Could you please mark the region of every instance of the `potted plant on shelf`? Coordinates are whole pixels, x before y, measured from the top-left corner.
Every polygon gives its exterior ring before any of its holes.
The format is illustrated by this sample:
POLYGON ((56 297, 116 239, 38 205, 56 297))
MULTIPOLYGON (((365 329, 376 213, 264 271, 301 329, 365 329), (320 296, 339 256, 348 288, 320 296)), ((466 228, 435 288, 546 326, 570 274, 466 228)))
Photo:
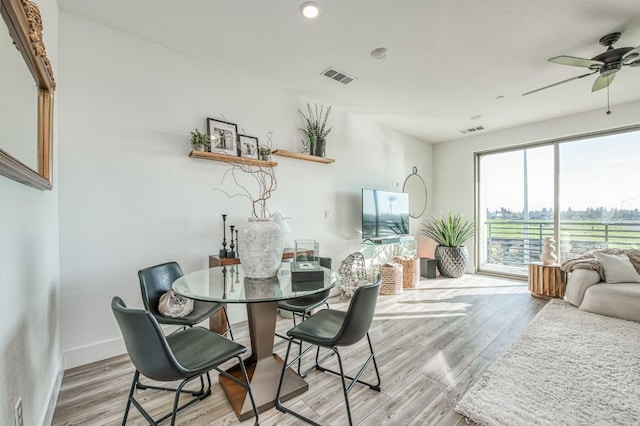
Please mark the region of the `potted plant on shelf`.
POLYGON ((191 133, 191 143, 196 151, 205 151, 209 147, 211 142, 210 139, 209 134, 205 133, 201 133, 198 129, 194 129, 191 133))
POLYGON ((325 157, 326 137, 332 129, 332 127, 326 128, 327 121, 331 110, 331 105, 324 111, 324 106, 321 106, 319 111, 316 103, 313 110, 308 102, 307 107, 308 115, 305 115, 300 109, 298 110, 306 122, 306 126, 302 129, 306 134, 309 139, 310 153, 313 155, 325 157))
POLYGON ((466 219, 460 214, 454 214, 449 211, 446 215, 436 216, 432 216, 428 222, 423 225, 422 234, 432 239, 438 243, 435 253, 437 267, 441 274, 448 277, 457 278, 463 275, 467 266, 469 261, 468 249, 462 244, 474 235, 476 230, 475 224, 473 221, 466 219))
POLYGON ((266 161, 270 161, 271 159, 271 149, 267 146, 262 145, 259 148, 260 159, 266 161))

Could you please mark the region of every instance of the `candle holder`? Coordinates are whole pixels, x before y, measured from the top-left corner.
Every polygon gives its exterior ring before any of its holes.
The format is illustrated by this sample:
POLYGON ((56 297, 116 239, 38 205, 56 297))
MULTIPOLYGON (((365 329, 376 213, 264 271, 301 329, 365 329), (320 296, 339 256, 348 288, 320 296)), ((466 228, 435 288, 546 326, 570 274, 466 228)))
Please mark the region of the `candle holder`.
POLYGON ((239 256, 238 243, 238 230, 235 230, 235 235, 236 251, 236 255, 239 256))
POLYGON ((227 243, 226 240, 226 219, 227 215, 226 214, 222 214, 223 224, 223 234, 222 249, 220 249, 219 253, 219 257, 221 258, 225 258, 228 256, 228 252, 226 248, 227 243))
POLYGON ((235 226, 234 225, 230 225, 231 242, 229 247, 230 249, 227 254, 227 257, 231 258, 235 258, 237 254, 234 250, 235 245, 234 244, 234 237, 233 239, 234 234, 234 230, 235 226))

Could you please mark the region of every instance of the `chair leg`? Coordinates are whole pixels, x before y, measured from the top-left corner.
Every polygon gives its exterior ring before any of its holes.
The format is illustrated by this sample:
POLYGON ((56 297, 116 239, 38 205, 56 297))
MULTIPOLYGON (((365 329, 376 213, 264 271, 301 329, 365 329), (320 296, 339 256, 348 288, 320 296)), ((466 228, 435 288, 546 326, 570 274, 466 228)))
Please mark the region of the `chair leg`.
POLYGON ((255 417, 254 425, 259 425, 259 416, 257 408, 251 388, 250 383, 243 360, 238 356, 239 363, 241 367, 241 370, 243 374, 243 378, 247 386, 247 390, 249 394, 253 409, 255 417))
POLYGON ((291 344, 294 343, 292 338, 288 338, 289 341, 285 357, 283 364, 283 368, 281 373, 276 395, 275 404, 276 409, 284 413, 288 413, 292 415, 305 422, 315 426, 320 426, 319 424, 305 417, 298 413, 283 406, 280 400, 280 396, 284 379, 285 374, 287 369, 297 361, 298 357, 294 358, 295 359, 288 363, 291 348, 291 344))
POLYGON ((134 375, 127 400, 127 402, 122 423, 122 426, 125 426, 129 411, 134 391, 135 390, 139 375, 139 373, 136 369, 134 375))
POLYGON ((129 396, 122 425, 125 425, 131 403, 134 405, 145 419, 151 425, 156 425, 171 417, 171 423, 173 426, 178 412, 205 398, 211 394, 211 380, 208 371, 206 374, 208 384, 206 390, 204 390, 204 375, 196 376, 183 380, 176 389, 149 386, 145 386, 144 389, 151 389, 175 392, 173 408, 172 412, 156 420, 155 421, 133 396, 134 389, 139 386, 139 379, 140 373, 136 370, 129 396), (202 388, 199 392, 184 390, 183 387, 196 377, 200 377, 202 388), (195 397, 178 408, 179 397, 181 393, 186 393, 195 397))
POLYGON ((232 328, 229 320, 229 316, 227 314, 226 306, 223 306, 223 310, 225 315, 227 326, 227 332, 228 332, 230 336, 232 341, 234 341, 235 340, 233 334, 232 328))
POLYGON ((335 348, 335 353, 336 353, 340 370, 340 374, 345 402, 348 418, 349 424, 350 426, 353 424, 351 415, 350 408, 348 393, 349 392, 347 388, 346 383, 342 362, 341 357, 337 348, 335 348))

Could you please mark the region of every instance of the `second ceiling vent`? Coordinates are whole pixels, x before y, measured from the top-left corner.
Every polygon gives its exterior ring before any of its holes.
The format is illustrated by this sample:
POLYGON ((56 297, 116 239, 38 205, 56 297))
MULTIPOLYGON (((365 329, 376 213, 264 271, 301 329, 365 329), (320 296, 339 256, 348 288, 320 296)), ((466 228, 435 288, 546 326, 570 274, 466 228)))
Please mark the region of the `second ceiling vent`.
POLYGON ((338 82, 345 84, 348 84, 355 80, 355 78, 347 74, 332 67, 329 67, 324 71, 320 74, 338 82))

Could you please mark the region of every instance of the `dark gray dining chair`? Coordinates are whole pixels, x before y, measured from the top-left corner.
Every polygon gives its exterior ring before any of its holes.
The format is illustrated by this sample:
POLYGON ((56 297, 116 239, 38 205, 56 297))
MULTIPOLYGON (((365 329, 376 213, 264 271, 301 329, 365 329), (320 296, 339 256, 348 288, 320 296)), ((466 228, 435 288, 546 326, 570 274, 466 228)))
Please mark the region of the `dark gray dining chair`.
POLYGON ((181 326, 184 328, 191 327, 205 320, 221 310, 225 311, 224 312, 227 324, 227 330, 233 341, 233 334, 224 303, 220 303, 194 300, 194 307, 192 312, 186 316, 177 318, 168 317, 161 314, 158 309, 158 304, 161 296, 165 293, 170 290, 174 281, 183 276, 183 273, 179 265, 175 262, 170 262, 153 266, 138 271, 143 303, 145 307, 156 319, 161 324, 168 324, 181 326))
MULTIPOLYGON (((320 306, 325 305, 327 309, 330 307, 327 301, 330 294, 330 288, 319 293, 278 302, 278 309, 291 312, 294 326, 297 326, 297 318, 303 321, 310 316, 312 311, 320 306)), ((318 257, 320 266, 330 269, 332 264, 331 258, 325 257, 318 257)), ((313 368, 313 367, 301 373, 301 358, 298 361, 298 374, 304 378, 313 368)), ((302 353, 302 342, 295 342, 299 344, 299 353, 302 353)), ((288 339, 280 334, 276 333, 277 336, 283 339, 288 339)))
POLYGON ((295 363, 307 352, 313 348, 312 345, 289 362, 289 357, 292 343, 296 340, 309 343, 317 346, 315 369, 321 372, 328 372, 341 377, 347 413, 350 426, 352 421, 348 395, 355 383, 361 383, 379 392, 381 381, 370 337, 368 331, 372 323, 381 283, 381 278, 379 274, 375 282, 358 287, 355 291, 347 312, 331 309, 322 310, 312 316, 291 329, 287 333, 289 341, 276 396, 276 407, 280 412, 289 413, 306 422, 316 425, 313 421, 283 406, 280 399, 284 375, 287 369, 295 363), (342 359, 338 347, 353 345, 366 336, 371 353, 358 372, 354 377, 346 376, 344 372, 342 359), (367 383, 359 379, 372 360, 377 378, 377 384, 367 383), (338 360, 339 371, 330 370, 321 365, 326 359, 335 354, 338 360), (331 350, 329 354, 319 361, 319 352, 321 347, 331 350), (350 386, 346 385, 346 379, 351 381, 350 386))
POLYGON ((155 318, 149 311, 127 308, 121 298, 113 297, 111 307, 120 328, 128 354, 136 370, 134 374, 127 401, 122 424, 125 426, 131 404, 135 406, 149 424, 155 425, 169 418, 174 426, 178 412, 203 399, 211 394, 211 380, 209 372, 215 370, 244 388, 249 394, 255 416, 255 424, 258 425, 258 413, 247 374, 240 355, 245 353, 247 349, 243 346, 203 327, 193 327, 165 336, 155 318), (182 380, 177 388, 158 387, 146 385, 146 388, 164 391, 175 392, 172 412, 155 421, 134 396, 134 391, 138 386, 141 374, 152 380, 164 382, 182 380), (242 372, 244 383, 217 367, 232 358, 237 358, 242 372), (183 390, 186 384, 198 377, 200 381, 200 391, 183 390), (179 400, 181 392, 195 397, 188 402, 179 407, 179 400), (205 375, 207 380, 206 389, 204 381, 205 375))

